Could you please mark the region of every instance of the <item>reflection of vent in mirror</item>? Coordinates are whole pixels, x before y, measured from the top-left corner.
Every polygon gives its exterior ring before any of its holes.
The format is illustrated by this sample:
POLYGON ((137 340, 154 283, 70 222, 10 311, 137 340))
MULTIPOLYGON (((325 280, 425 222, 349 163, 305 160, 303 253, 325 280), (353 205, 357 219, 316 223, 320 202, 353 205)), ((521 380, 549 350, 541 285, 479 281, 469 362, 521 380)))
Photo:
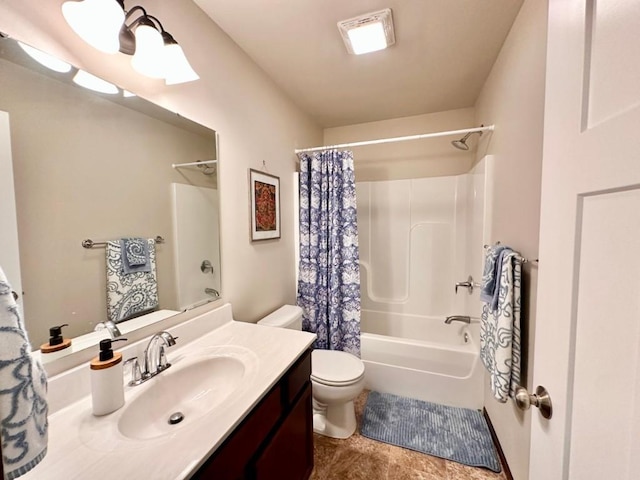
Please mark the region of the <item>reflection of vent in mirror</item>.
POLYGON ((178 309, 188 309, 218 298, 220 289, 220 268, 218 223, 218 197, 216 189, 183 184, 173 183, 172 190, 175 248, 174 253, 178 309))

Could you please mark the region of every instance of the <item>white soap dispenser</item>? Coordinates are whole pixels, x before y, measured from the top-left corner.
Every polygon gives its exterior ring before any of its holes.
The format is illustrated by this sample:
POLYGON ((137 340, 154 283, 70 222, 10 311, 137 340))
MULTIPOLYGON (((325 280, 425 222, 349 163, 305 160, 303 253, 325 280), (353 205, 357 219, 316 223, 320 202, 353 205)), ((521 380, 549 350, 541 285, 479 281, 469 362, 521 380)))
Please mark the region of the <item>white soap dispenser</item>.
POLYGON ((113 412, 124 406, 124 390, 122 354, 119 352, 113 352, 112 347, 112 342, 119 341, 126 341, 126 338, 121 338, 116 340, 106 339, 100 341, 100 354, 90 362, 91 376, 92 409, 95 416, 105 415, 113 412))

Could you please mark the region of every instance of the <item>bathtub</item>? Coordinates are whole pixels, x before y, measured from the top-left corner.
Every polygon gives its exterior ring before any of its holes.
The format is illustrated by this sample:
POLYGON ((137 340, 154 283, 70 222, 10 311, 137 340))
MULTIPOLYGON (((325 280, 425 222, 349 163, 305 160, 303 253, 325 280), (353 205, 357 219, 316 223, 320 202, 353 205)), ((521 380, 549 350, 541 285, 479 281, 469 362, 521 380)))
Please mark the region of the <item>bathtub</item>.
POLYGON ((469 325, 456 322, 449 325, 444 323, 444 317, 431 317, 365 310, 361 311, 361 356, 365 366, 365 388, 452 406, 470 408, 483 408, 483 370, 479 355, 479 325, 476 321, 469 325))

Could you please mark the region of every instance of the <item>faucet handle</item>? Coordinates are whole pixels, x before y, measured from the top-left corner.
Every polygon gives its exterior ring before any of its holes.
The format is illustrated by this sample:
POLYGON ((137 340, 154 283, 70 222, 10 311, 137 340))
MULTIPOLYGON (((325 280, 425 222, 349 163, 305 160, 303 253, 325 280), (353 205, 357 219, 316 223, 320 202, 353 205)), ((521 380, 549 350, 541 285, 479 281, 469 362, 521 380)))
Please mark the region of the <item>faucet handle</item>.
POLYGON ((127 384, 131 386, 138 385, 143 382, 142 374, 138 358, 137 357, 128 358, 124 363, 123 367, 130 371, 130 380, 127 384))
POLYGON ((474 288, 478 288, 482 285, 478 283, 473 281, 473 278, 470 274, 467 279, 467 281, 461 282, 456 282, 455 287, 455 291, 456 295, 458 293, 458 289, 459 287, 466 288, 468 289, 468 293, 472 295, 474 288))
POLYGON ((158 363, 157 367, 158 371, 161 371, 170 367, 171 365, 172 364, 168 363, 166 355, 164 346, 160 346, 159 351, 158 363))

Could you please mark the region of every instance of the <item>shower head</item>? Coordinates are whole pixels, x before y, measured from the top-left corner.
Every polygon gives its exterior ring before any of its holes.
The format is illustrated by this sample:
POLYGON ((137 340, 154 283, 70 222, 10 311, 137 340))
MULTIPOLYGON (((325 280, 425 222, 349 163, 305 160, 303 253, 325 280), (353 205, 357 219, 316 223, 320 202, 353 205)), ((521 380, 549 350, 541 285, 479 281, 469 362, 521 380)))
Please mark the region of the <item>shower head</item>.
POLYGON ((466 151, 469 150, 469 145, 467 145, 466 141, 472 134, 477 133, 478 133, 481 137, 483 132, 481 131, 477 131, 479 132, 470 132, 465 135, 462 139, 452 141, 451 143, 455 148, 466 151))
MULTIPOLYGON (((201 168, 201 173, 208 176, 214 174, 216 171, 216 163, 213 164, 209 163, 204 163, 196 165, 200 170, 201 168)), ((198 163, 201 161, 197 161, 198 163)))

